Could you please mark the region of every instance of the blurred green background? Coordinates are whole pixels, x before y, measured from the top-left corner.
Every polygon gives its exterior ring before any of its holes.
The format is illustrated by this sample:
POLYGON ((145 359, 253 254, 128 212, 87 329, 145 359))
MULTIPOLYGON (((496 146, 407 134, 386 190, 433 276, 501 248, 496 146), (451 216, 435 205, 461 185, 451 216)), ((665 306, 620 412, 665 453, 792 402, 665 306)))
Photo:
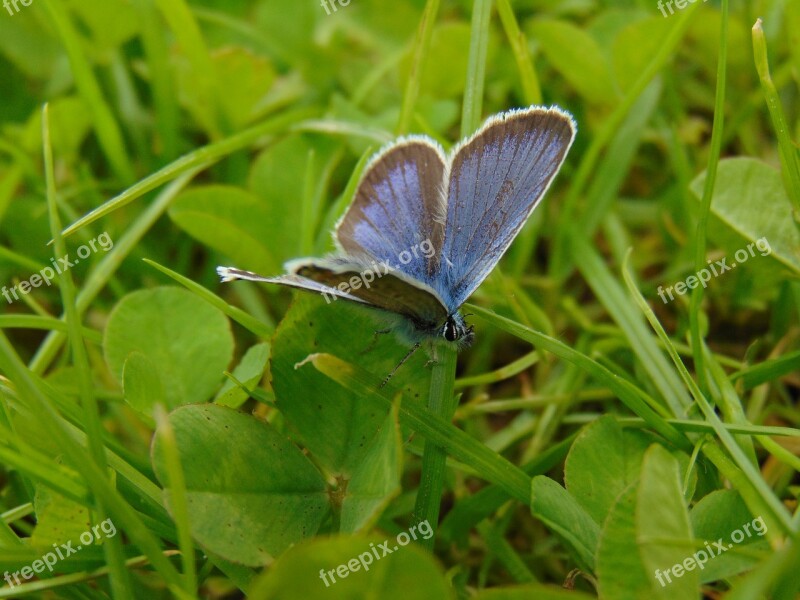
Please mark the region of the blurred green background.
POLYGON ((0 588, 0 597, 157 597, 380 598, 794 598, 797 591, 800 346, 800 180, 796 140, 800 129, 800 3, 790 0, 697 1, 664 13, 653 0, 351 0, 347 5, 301 0, 34 0, 27 6, 9 1, 0 8, 0 323, 0 572, 17 571, 110 515, 123 534, 85 549, 27 588, 0 588), (395 378, 402 405, 373 389, 408 349, 389 335, 364 356, 379 321, 362 309, 248 283, 220 284, 214 268, 222 263, 273 276, 290 259, 332 251, 330 229, 349 203, 368 157, 401 134, 426 134, 448 149, 493 113, 534 104, 557 105, 574 114, 579 135, 553 187, 500 264, 472 300, 477 342, 459 356, 457 380, 440 386, 421 352, 395 378), (424 515, 440 516, 435 535, 329 587, 317 575, 406 530, 424 515), (769 532, 663 588, 652 575, 759 516, 769 532), (82 258, 51 286, 32 279, 64 255, 82 258), (689 278, 720 260, 737 266, 699 286, 689 278), (695 289, 668 296, 680 281, 695 289), (323 357, 298 367, 313 352, 323 357))

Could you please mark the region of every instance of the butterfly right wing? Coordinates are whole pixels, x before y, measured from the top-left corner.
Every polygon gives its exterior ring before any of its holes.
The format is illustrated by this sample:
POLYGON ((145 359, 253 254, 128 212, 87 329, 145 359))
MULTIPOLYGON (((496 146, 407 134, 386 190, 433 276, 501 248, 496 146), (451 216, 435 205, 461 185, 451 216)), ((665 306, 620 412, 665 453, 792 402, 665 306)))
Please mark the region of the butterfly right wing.
POLYGON ((512 110, 493 116, 470 138, 461 142, 451 153, 452 161, 449 175, 447 217, 444 242, 441 252, 441 275, 437 289, 445 300, 455 306, 460 306, 488 275, 506 251, 534 209, 541 200, 561 166, 575 137, 576 127, 572 116, 556 107, 547 108, 535 106, 526 109, 512 110))

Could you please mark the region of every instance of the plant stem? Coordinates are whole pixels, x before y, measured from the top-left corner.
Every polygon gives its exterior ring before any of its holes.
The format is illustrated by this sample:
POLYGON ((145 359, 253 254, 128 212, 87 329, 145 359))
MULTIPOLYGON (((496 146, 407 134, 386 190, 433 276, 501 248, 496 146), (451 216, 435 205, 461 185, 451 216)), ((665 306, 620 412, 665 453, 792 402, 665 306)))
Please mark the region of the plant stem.
POLYGON ((793 203, 795 224, 800 228, 800 164, 798 160, 797 150, 789 135, 789 130, 775 85, 770 75, 766 42, 762 25, 762 20, 758 18, 752 29, 752 36, 755 64, 759 77, 761 86, 778 140, 783 179, 787 194, 793 203))
MULTIPOLYGON (((701 209, 696 231, 694 255, 696 271, 700 271, 706 266, 707 226, 720 157, 723 135, 724 105, 726 81, 728 24, 728 0, 723 0, 719 55, 716 84, 715 105, 712 129, 711 148, 704 186, 701 209)), ((699 319, 704 291, 704 286, 698 286, 692 293, 689 311, 693 358, 695 365, 695 373, 701 390, 706 393, 708 389, 708 379, 703 352, 704 337, 701 333, 699 319)))
MULTIPOLYGON (((437 527, 443 488, 447 453, 443 448, 430 440, 426 440, 423 452, 421 478, 414 513, 414 519, 416 523, 427 521, 433 528, 437 527)), ((437 350, 436 363, 433 367, 428 404, 430 411, 447 423, 452 419, 456 406, 454 390, 456 359, 457 354, 455 348, 440 346, 437 350)), ((425 540, 420 540, 421 545, 433 548, 435 535, 425 540)))
POLYGON ((474 0, 471 27, 471 37, 468 61, 467 82, 465 89, 462 108, 461 136, 466 137, 472 134, 480 125, 482 112, 482 105, 486 67, 486 59, 488 50, 490 17, 492 0, 474 0))
POLYGON ((399 136, 408 133, 410 128, 415 106, 419 93, 425 60, 429 53, 434 26, 439 9, 440 0, 428 0, 424 13, 417 32, 413 62, 405 90, 401 109, 401 113, 396 132, 399 136))
MULTIPOLYGON (((467 83, 463 99, 461 133, 463 138, 469 135, 480 125, 488 46, 492 0, 474 0, 471 28, 471 37, 468 64, 467 83)), ((422 462, 421 479, 414 514, 416 522, 427 521, 431 527, 437 527, 444 481, 445 464, 447 455, 445 449, 426 439, 422 462)), ((455 411, 454 387, 457 351, 453 347, 441 345, 435 348, 437 354, 432 374, 428 404, 432 414, 446 422, 451 421, 455 411)), ((436 536, 432 536, 427 540, 421 540, 422 545, 432 550, 436 536)))

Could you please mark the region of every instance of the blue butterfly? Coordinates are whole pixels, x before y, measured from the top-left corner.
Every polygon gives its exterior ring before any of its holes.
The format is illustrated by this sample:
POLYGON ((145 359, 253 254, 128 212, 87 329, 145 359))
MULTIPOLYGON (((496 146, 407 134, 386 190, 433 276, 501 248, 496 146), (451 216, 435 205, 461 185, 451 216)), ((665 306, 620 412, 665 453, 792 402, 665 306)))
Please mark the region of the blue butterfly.
POLYGON ((532 107, 512 110, 490 117, 475 134, 457 144, 448 155, 433 139, 417 135, 401 138, 386 147, 368 162, 351 205, 335 227, 334 239, 338 252, 330 257, 297 259, 286 264, 287 275, 268 277, 230 267, 216 268, 223 281, 238 279, 276 283, 358 303, 398 316, 413 347, 402 363, 427 339, 462 346, 470 345, 474 334, 458 310, 497 264, 547 190, 562 164, 575 137, 576 125, 571 115, 559 108, 532 107))

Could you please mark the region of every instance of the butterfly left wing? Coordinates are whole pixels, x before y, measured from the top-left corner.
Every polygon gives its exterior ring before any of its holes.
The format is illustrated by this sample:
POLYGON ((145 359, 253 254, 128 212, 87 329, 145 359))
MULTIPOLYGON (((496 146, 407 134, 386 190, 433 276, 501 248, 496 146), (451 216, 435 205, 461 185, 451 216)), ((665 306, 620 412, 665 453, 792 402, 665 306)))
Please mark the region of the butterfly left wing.
POLYGON ((338 289, 330 287, 309 279, 304 278, 294 274, 289 274, 271 277, 265 277, 253 272, 240 269, 233 267, 226 267, 218 266, 216 270, 222 282, 227 282, 237 280, 244 280, 277 284, 318 293, 327 298, 329 296, 363 304, 367 303, 356 296, 345 293, 338 289))
POLYGON ((218 267, 217 271, 223 282, 238 279, 277 284, 319 293, 328 299, 333 297, 355 302, 404 316, 420 331, 433 331, 447 320, 448 313, 441 300, 432 288, 390 268, 388 264, 374 262, 370 265, 341 258, 323 259, 297 259, 286 264, 288 274, 275 277, 264 277, 252 272, 229 267, 218 267))
POLYGON ((417 329, 423 331, 432 331, 445 322, 448 315, 447 310, 435 291, 429 286, 410 277, 399 271, 391 269, 387 263, 374 262, 369 265, 341 258, 329 258, 327 259, 300 259, 287 263, 286 268, 294 276, 313 281, 329 289, 334 289, 352 296, 373 307, 403 316, 410 320, 417 329))
POLYGON ((430 284, 435 274, 444 228, 445 201, 444 188, 446 161, 442 149, 432 140, 423 136, 411 136, 395 142, 377 154, 368 164, 358 186, 352 203, 336 226, 335 236, 338 247, 347 255, 361 259, 367 258, 386 262, 415 280, 430 284), (419 252, 421 244, 430 244, 430 252, 419 252), (399 260, 407 252, 408 261, 399 260))
POLYGON ((490 118, 480 130, 453 150, 449 180, 445 234, 439 267, 441 271, 435 287, 450 307, 459 307, 488 275, 508 248, 533 210, 544 195, 563 162, 575 136, 575 123, 569 114, 557 108, 532 107, 527 109, 509 111, 490 118))

